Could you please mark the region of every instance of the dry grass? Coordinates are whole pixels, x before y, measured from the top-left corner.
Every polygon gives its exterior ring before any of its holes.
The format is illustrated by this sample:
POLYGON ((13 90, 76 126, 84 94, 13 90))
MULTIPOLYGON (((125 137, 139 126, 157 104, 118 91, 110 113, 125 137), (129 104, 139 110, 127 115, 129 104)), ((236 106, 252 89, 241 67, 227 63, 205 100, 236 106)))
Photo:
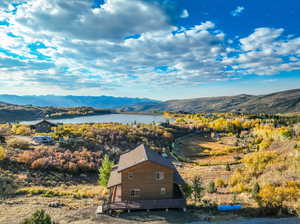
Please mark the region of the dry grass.
POLYGON ((107 192, 106 188, 100 187, 102 186, 92 185, 75 185, 77 186, 73 186, 49 187, 38 186, 28 187, 22 188, 17 191, 18 194, 40 195, 42 196, 49 197, 64 196, 76 198, 103 198, 106 196, 107 192))
MULTIPOLYGON (((188 182, 195 176, 200 176, 202 179, 204 184, 207 186, 209 182, 214 181, 221 178, 224 182, 225 186, 233 172, 236 168, 240 167, 239 162, 234 158, 240 154, 231 149, 236 147, 232 146, 234 145, 233 138, 224 137, 219 142, 215 141, 194 135, 184 138, 179 145, 180 149, 182 150, 182 154, 186 157, 192 160, 195 163, 184 163, 182 167, 178 169, 180 173, 183 177, 188 182), (230 164, 231 171, 226 170, 226 164, 230 164)), ((206 193, 204 199, 209 200, 212 202, 219 204, 223 204, 232 203, 234 200, 233 194, 225 187, 218 187, 218 192, 212 194, 206 193)), ((242 202, 247 200, 243 197, 238 199, 242 202)))

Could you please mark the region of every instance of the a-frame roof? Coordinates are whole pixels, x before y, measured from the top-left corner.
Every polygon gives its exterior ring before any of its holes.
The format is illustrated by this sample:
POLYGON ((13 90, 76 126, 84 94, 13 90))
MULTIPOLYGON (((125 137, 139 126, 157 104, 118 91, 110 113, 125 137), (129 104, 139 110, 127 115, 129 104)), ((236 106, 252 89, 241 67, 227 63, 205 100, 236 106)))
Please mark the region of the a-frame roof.
POLYGON ((122 155, 120 157, 118 168, 118 172, 122 171, 129 168, 147 161, 169 168, 173 169, 175 168, 173 164, 167 159, 163 158, 159 153, 155 151, 150 149, 146 146, 142 144, 133 150, 129 151, 129 152, 122 155))

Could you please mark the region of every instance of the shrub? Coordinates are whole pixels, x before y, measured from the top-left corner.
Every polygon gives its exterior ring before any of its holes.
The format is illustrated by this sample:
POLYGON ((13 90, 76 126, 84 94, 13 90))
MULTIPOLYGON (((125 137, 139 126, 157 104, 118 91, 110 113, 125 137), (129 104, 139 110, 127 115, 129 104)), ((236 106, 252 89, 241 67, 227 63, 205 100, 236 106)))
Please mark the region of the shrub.
POLYGON ((231 188, 230 187, 230 191, 236 193, 240 193, 244 192, 249 191, 249 190, 248 186, 243 183, 238 183, 235 185, 231 188))
POLYGON ((47 214, 46 213, 44 210, 37 210, 30 218, 26 219, 21 223, 24 224, 54 224, 54 223, 51 219, 51 217, 47 214))
POLYGON ((0 161, 3 160, 6 156, 5 150, 4 147, 0 146, 0 161))
POLYGON ((263 140, 258 146, 259 150, 264 150, 268 148, 271 144, 273 140, 271 139, 265 139, 267 140, 263 140))
POLYGON ((114 165, 112 161, 111 162, 108 155, 105 155, 102 161, 102 164, 100 168, 99 169, 99 184, 102 186, 106 187, 110 176, 110 174, 112 170, 113 165, 114 165))
POLYGON ((186 198, 190 198, 192 196, 193 190, 192 186, 188 184, 185 184, 183 188, 183 191, 186 198))
POLYGON ((14 124, 11 130, 12 134, 18 135, 22 135, 29 136, 32 134, 32 130, 31 129, 28 125, 16 124, 15 126, 14 124))
POLYGON ((215 180, 215 184, 217 188, 222 188, 226 187, 226 184, 222 178, 218 178, 215 180))
POLYGON ((66 171, 74 173, 92 171, 97 171, 99 166, 101 162, 101 152, 94 152, 88 151, 84 148, 77 151, 72 152, 68 150, 61 152, 61 149, 54 147, 39 146, 41 147, 37 147, 32 151, 25 151, 18 153, 17 158, 18 162, 24 163, 32 168, 37 169, 51 169, 61 171, 66 171))
POLYGON ((2 176, 0 174, 0 196, 4 196, 9 195, 14 193, 16 189, 15 184, 13 180, 14 179, 8 178, 10 177, 2 176))
POLYGON ((209 182, 207 190, 208 193, 216 193, 217 191, 217 189, 214 182, 212 181, 210 182, 209 182))
POLYGON ((262 173, 266 167, 268 165, 279 155, 275 152, 271 152, 267 151, 269 152, 257 152, 246 155, 242 160, 242 163, 245 165, 245 169, 254 176, 256 176, 256 177, 262 173))
POLYGON ((30 143, 27 141, 17 138, 12 138, 8 140, 7 143, 8 146, 14 148, 23 149, 25 150, 30 148, 30 143))
POLYGON ((32 195, 40 195, 44 197, 58 197, 63 196, 75 198, 94 198, 105 197, 107 194, 107 189, 100 186, 94 185, 75 185, 77 186, 72 186, 64 187, 66 186, 56 187, 51 187, 35 186, 18 189, 17 193, 27 195, 27 194, 32 195))
POLYGON ((283 130, 281 133, 283 137, 288 139, 292 138, 293 134, 293 131, 290 127, 289 129, 283 130))
POLYGON ((226 164, 226 169, 225 167, 226 171, 231 171, 230 165, 228 164, 226 164))
POLYGON ((280 186, 276 186, 271 184, 266 184, 262 186, 258 194, 258 197, 259 195, 261 201, 265 207, 270 208, 283 207, 284 203, 287 202, 295 202, 299 197, 300 184, 296 182, 292 181, 289 181, 280 186))

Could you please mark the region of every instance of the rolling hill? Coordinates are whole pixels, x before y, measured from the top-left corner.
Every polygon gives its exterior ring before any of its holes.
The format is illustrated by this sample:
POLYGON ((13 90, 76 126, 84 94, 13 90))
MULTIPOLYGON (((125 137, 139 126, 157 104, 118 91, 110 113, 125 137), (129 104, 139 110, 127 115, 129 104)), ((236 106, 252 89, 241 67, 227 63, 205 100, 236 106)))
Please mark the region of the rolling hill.
POLYGON ((144 103, 130 106, 122 108, 125 111, 135 111, 139 112, 150 111, 171 111, 176 112, 180 111, 185 112, 235 112, 262 113, 275 113, 296 112, 300 112, 300 89, 294 89, 270 94, 266 95, 258 95, 260 96, 242 94, 242 95, 231 96, 213 97, 197 98, 193 99, 177 100, 171 100, 163 102, 156 102, 144 103))

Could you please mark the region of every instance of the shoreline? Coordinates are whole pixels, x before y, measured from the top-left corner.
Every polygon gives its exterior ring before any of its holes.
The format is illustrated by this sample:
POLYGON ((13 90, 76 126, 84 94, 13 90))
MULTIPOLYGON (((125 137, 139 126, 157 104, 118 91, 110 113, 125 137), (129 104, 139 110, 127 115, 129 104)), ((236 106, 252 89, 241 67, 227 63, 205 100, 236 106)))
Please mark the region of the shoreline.
MULTIPOLYGON (((135 116, 133 115, 140 116, 146 116, 161 117, 165 119, 168 119, 162 116, 162 114, 152 113, 136 113, 118 112, 112 112, 110 113, 106 113, 104 114, 102 113, 88 114, 76 116, 66 116, 51 118, 52 117, 45 118, 41 118, 33 120, 21 120, 13 123, 11 122, 12 124, 16 123, 23 124, 27 125, 26 124, 38 122, 44 119, 48 121, 53 122, 61 121, 61 123, 66 123, 61 120, 66 120, 79 118, 100 116, 111 115, 122 115, 135 116)), ((81 123, 107 123, 107 122, 100 122, 102 121, 96 122, 98 121, 90 122, 84 122, 84 121, 81 123)), ((108 122, 109 123, 121 123, 123 122, 113 121, 108 122)), ((142 122, 137 122, 140 123, 144 123, 142 122)))

